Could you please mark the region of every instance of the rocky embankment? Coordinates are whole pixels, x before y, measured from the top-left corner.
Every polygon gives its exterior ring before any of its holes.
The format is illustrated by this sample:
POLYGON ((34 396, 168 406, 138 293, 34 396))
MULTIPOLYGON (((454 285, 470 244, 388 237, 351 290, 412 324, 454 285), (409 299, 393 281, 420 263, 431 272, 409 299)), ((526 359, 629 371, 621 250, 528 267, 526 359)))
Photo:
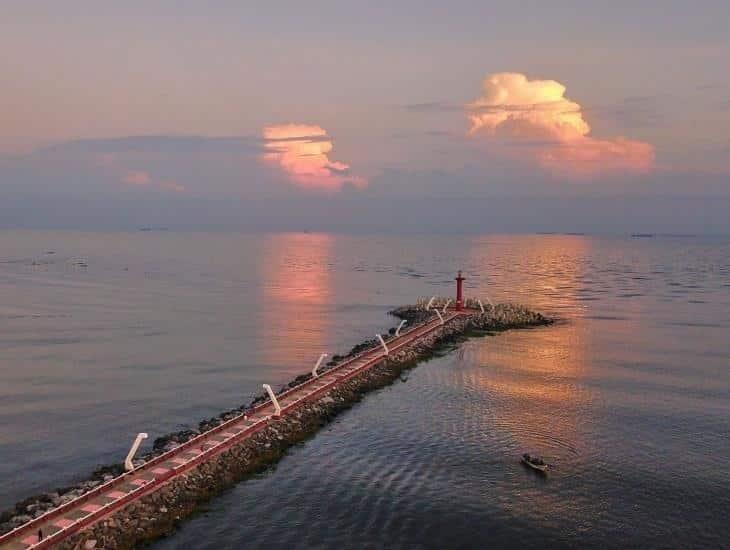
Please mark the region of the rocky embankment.
MULTIPOLYGON (((495 332, 512 329, 533 327, 551 324, 553 320, 542 315, 519 304, 506 303, 494 306, 490 304, 484 305, 484 313, 478 313, 470 316, 467 328, 482 331, 495 332)), ((433 313, 426 310, 425 301, 419 300, 419 304, 398 307, 390 312, 393 316, 407 320, 410 325, 418 324, 433 318, 433 313)), ((466 306, 475 310, 480 310, 479 304, 472 300, 467 300, 466 306)), ((443 298, 434 300, 432 307, 441 307, 446 302, 443 298)))
MULTIPOLYGON (((174 479, 158 490, 134 502, 93 526, 60 544, 58 548, 131 548, 141 542, 162 536, 173 531, 177 523, 194 511, 197 506, 222 490, 276 462, 289 447, 309 437, 342 411, 350 407, 371 390, 386 386, 419 361, 430 357, 441 348, 455 343, 472 333, 482 331, 497 331, 550 324, 551 320, 520 305, 501 304, 494 307, 485 305, 485 313, 457 317, 436 330, 392 354, 375 366, 353 378, 346 380, 314 402, 303 404, 294 412, 272 421, 265 429, 183 475, 174 479)), ((122 464, 100 467, 89 479, 71 486, 24 500, 0 516, 0 535, 84 493, 122 473, 122 464)), ((188 429, 157 438, 151 451, 136 462, 145 462, 230 419, 245 413, 268 398, 262 394, 248 404, 203 421, 194 429, 188 429)), ((397 308, 390 313, 396 317, 408 320, 411 326, 433 319, 435 314, 426 310, 422 304, 397 308)), ((346 355, 335 355, 323 370, 329 369, 356 354, 378 345, 375 339, 357 345, 346 355)), ((311 374, 298 377, 282 387, 281 391, 308 381, 311 374)), ((387 339, 391 339, 396 328, 391 328, 387 339)))
MULTIPOLYGON (((124 472, 123 462, 100 466, 85 479, 76 483, 57 488, 49 492, 29 497, 17 503, 12 507, 0 513, 0 535, 5 533, 62 505, 111 480, 124 472)), ((251 402, 223 412, 216 416, 200 421, 196 427, 192 427, 158 437, 154 441, 152 450, 133 461, 138 466, 158 456, 175 448, 189 440, 216 427, 222 423, 238 416, 249 413, 256 406, 268 400, 268 396, 264 391, 253 397, 251 402)), ((318 372, 323 373, 344 361, 366 350, 381 345, 375 338, 358 344, 345 354, 333 356, 330 361, 320 368, 318 372)), ((277 394, 308 381, 311 377, 311 372, 297 377, 279 389, 277 394)), ((392 327, 384 338, 386 342, 392 338, 396 329, 392 327)))

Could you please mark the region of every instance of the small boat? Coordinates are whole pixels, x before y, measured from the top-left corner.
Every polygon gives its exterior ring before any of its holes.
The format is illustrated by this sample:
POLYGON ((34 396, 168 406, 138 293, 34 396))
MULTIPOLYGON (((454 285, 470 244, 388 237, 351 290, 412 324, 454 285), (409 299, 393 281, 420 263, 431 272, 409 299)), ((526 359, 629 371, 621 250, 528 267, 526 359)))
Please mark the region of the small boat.
POLYGON ((549 467, 549 465, 542 460, 542 459, 538 457, 534 457, 527 453, 523 454, 521 459, 522 463, 531 468, 541 473, 546 474, 549 467))

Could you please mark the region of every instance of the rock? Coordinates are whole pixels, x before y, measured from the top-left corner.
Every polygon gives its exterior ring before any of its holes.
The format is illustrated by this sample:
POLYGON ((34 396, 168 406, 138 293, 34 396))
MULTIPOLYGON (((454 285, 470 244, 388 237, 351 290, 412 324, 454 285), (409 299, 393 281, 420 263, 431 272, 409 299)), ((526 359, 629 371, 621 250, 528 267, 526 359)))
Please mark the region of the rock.
POLYGON ((15 525, 20 525, 32 520, 33 519, 31 516, 27 515, 18 515, 13 518, 12 521, 15 525))
POLYGON ((180 443, 179 443, 175 441, 169 441, 163 448, 163 452, 168 452, 180 446, 180 443))
POLYGON ((90 539, 85 542, 83 546, 84 550, 93 550, 97 545, 97 540, 95 539, 90 539))

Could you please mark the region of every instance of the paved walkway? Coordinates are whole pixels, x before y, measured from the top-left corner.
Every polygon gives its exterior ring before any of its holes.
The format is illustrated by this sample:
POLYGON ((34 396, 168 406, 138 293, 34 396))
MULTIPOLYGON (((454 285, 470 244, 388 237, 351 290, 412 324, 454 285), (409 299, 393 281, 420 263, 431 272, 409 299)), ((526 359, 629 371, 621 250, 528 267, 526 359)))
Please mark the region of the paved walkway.
MULTIPOLYGON (((46 548, 91 525, 111 512, 156 490, 171 479, 220 453, 266 427, 275 412, 274 404, 268 401, 253 409, 250 415, 236 417, 160 456, 27 523, 0 537, 0 550, 17 550, 46 548), (43 539, 39 540, 39 529, 43 535, 43 539)), ((317 378, 308 381, 277 396, 283 417, 304 402, 328 391, 344 379, 348 379, 379 363, 385 355, 383 347, 379 346, 354 357, 327 371, 317 378)), ((437 318, 429 322, 413 327, 387 343, 389 350, 393 352, 415 341, 438 328, 442 323, 437 318)), ((445 323, 451 320, 463 313, 449 312, 444 317, 445 323)))

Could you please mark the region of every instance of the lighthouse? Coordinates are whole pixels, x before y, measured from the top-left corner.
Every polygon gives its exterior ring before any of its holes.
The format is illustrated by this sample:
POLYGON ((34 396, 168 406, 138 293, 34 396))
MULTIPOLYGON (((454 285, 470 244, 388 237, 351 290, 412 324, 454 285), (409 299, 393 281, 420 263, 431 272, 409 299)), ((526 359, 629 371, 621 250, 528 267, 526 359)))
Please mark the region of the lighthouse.
POLYGON ((464 278, 460 269, 456 278, 457 285, 456 306, 456 311, 462 311, 464 306, 463 293, 463 284, 464 278))

